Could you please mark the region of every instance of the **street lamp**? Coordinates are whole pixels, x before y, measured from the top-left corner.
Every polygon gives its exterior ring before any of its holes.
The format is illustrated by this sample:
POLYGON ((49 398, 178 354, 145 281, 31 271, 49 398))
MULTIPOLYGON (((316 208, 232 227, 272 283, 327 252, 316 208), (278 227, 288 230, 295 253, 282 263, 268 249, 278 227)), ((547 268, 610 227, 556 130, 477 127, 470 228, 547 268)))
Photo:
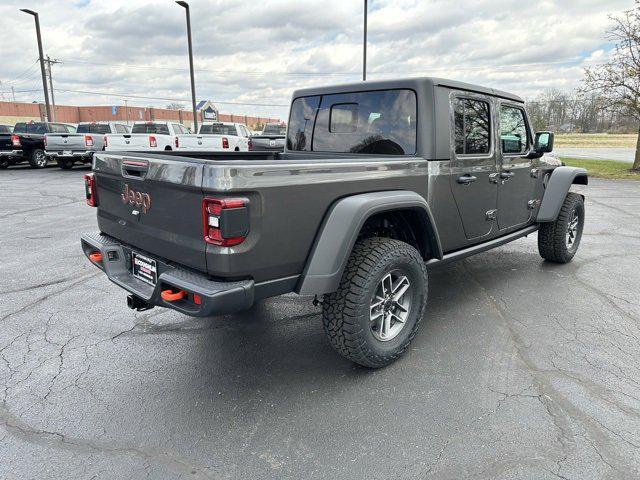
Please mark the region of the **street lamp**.
POLYGON ((196 110, 196 97, 195 88, 194 69, 193 62, 192 41, 191 34, 190 13, 189 4, 185 1, 181 0, 175 2, 184 8, 185 8, 186 14, 188 45, 190 72, 191 89, 192 99, 193 121, 193 127, 196 134, 198 130, 198 124, 196 110))
POLYGON ((367 0, 364 0, 364 26, 363 49, 363 81, 366 81, 366 65, 367 45, 367 10, 368 12, 367 4, 367 0))
POLYGON ((21 9, 21 11, 33 16, 34 16, 36 28, 37 40, 42 79, 45 101, 47 120, 52 121, 46 78, 43 52, 41 34, 39 21, 39 17, 38 13, 32 10, 28 9, 21 9))

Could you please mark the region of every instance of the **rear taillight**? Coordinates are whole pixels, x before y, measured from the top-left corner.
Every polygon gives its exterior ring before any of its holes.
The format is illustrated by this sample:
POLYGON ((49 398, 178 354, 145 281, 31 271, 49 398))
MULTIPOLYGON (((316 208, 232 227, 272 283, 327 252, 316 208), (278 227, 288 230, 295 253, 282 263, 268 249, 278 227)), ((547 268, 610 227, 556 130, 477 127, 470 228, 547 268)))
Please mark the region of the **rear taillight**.
POLYGON ((21 147, 21 143, 20 139, 18 135, 12 135, 11 138, 12 146, 15 147, 21 147))
POLYGON ((244 199, 221 199, 205 198, 202 203, 203 221, 203 234, 205 242, 215 245, 227 247, 237 245, 243 242, 248 234, 249 230, 249 223, 248 200, 244 199))
POLYGON ((85 135, 84 139, 86 147, 92 147, 94 144, 93 139, 91 136, 87 135, 85 135))
POLYGON ((253 150, 253 144, 251 139, 249 139, 248 142, 248 150, 251 151, 253 150))
POLYGON ((175 140, 175 148, 179 148, 179 139, 176 135, 175 140))
POLYGON ((106 148, 108 145, 108 137, 105 135, 103 138, 104 145, 103 148, 106 148))
POLYGON ((228 138, 224 137, 222 139, 222 148, 224 149, 228 149, 229 147, 229 143, 228 138))
POLYGON ((84 175, 85 186, 86 202, 89 206, 93 207, 97 207, 98 203, 96 187, 96 181, 93 171, 92 173, 88 173, 84 175))
POLYGON ((149 146, 152 147, 157 147, 157 141, 155 136, 149 136, 149 146))

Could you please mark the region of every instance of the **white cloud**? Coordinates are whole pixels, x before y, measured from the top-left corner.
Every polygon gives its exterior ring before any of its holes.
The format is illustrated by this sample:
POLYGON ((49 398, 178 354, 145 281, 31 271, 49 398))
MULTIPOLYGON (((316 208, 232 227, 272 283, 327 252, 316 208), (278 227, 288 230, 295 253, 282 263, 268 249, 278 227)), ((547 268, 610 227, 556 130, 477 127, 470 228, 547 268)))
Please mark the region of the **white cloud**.
MULTIPOLYGON (((609 48, 603 37, 609 23, 607 15, 633 6, 632 0, 546 0, 532 3, 512 0, 370 0, 368 68, 369 79, 424 75, 442 76, 495 87, 530 97, 549 87, 568 89, 578 85, 583 66, 604 60, 609 48)), ((65 63, 53 67, 56 87, 61 89, 182 99, 190 97, 184 11, 171 0, 69 0, 45 0, 37 2, 6 0, 0 4, 0 43, 6 47, 0 50, 0 82, 6 99, 12 85, 22 101, 42 99, 33 19, 18 10, 30 6, 40 12, 45 52, 65 63)), ((198 98, 234 102, 287 104, 294 88, 359 80, 361 75, 362 1, 333 0, 267 0, 256 2, 191 0, 191 5, 198 98)), ((57 102, 69 104, 121 104, 119 97, 56 91, 57 102)), ((223 111, 286 116, 287 108, 220 104, 223 111)), ((130 104, 165 106, 168 101, 157 99, 130 99, 130 104)))

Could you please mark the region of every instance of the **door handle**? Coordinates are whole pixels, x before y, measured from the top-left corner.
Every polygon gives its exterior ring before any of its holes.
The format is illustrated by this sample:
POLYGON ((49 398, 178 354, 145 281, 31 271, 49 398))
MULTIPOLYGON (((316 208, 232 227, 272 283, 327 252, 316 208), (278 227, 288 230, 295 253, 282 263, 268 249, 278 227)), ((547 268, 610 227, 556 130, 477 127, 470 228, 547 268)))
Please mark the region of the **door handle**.
POLYGON ((500 178, 506 180, 507 180, 515 175, 515 173, 511 172, 501 172, 500 174, 500 178))
POLYGON ((459 177, 458 176, 457 183, 464 185, 468 185, 476 181, 477 180, 477 176, 468 175, 464 175, 459 177))

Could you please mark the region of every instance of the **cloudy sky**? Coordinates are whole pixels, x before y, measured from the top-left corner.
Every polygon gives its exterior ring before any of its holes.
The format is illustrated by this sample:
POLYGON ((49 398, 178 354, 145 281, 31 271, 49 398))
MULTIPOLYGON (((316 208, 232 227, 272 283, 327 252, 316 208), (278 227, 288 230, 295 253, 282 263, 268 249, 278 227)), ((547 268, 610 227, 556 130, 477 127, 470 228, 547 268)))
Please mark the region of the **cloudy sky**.
MULTIPOLYGON (((514 0, 369 0, 368 79, 376 79, 425 75, 445 77, 496 87, 530 98, 551 87, 570 90, 579 83, 584 65, 603 61, 612 47, 605 39, 609 15, 633 7, 633 0, 522 1, 514 0)), ((12 86, 17 100, 30 101, 43 99, 33 18, 17 10, 30 7, 40 13, 45 54, 64 62, 53 67, 56 101, 60 104, 93 105, 122 105, 125 97, 131 105, 162 107, 174 100, 188 105, 190 96, 184 10, 171 0, 0 0, 0 100, 10 100, 12 86)), ((212 99, 223 112, 286 116, 291 93, 296 87, 357 81, 361 78, 363 0, 190 0, 198 99, 212 99)))

